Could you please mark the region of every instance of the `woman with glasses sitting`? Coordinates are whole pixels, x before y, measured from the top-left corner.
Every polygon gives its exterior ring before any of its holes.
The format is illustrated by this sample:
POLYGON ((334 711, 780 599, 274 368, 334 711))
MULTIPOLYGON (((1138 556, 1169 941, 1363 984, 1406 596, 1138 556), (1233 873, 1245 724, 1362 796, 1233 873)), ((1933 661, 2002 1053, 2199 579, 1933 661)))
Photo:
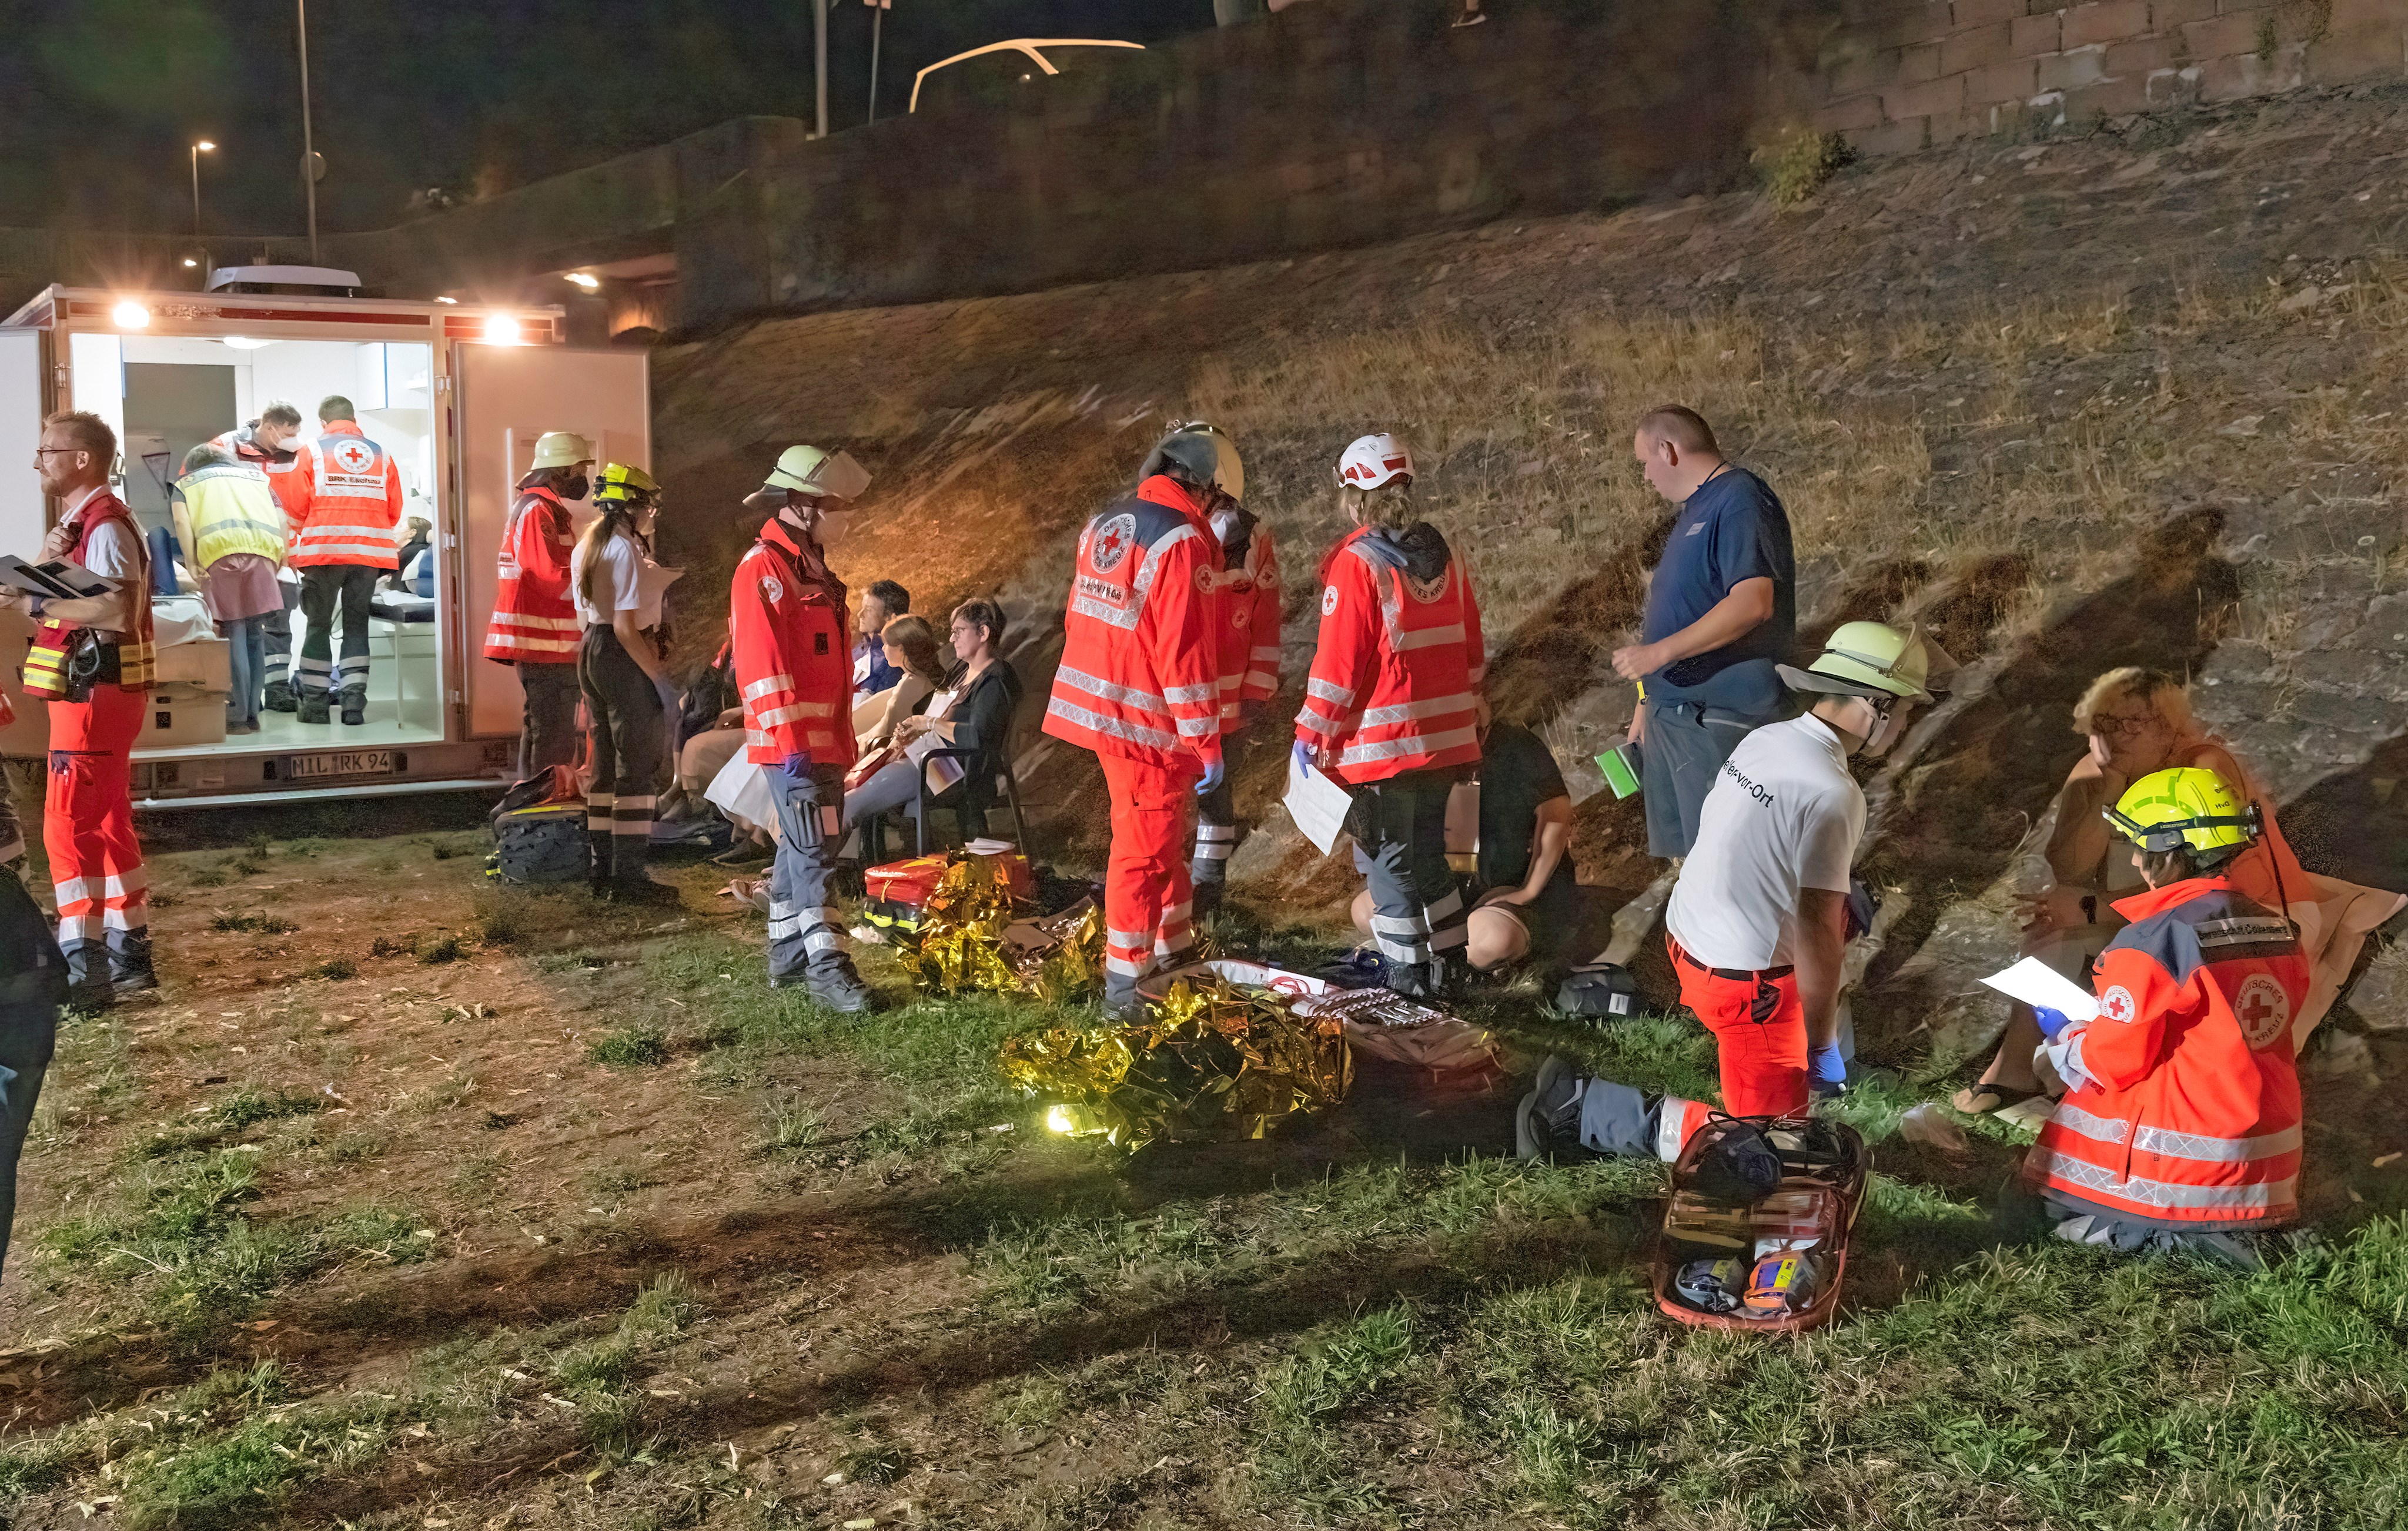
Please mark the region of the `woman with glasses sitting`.
MULTIPOLYGON (((2126 665, 2092 681, 2073 709, 2074 731, 2089 742, 2057 794, 2054 823, 2044 852, 2053 881, 2044 890, 2017 897, 2024 953, 2037 957, 2062 975, 2086 988, 2092 965, 2126 923, 2113 903, 2145 889, 2127 846, 2118 843, 2102 817, 2134 783, 2156 772, 2187 766, 2212 769, 2239 798, 2257 803, 2263 814, 2264 836, 2234 859, 2226 872, 2235 888, 2270 909, 2312 898, 2311 884, 2275 824, 2272 804, 2229 750, 2196 723, 2182 680, 2164 671, 2126 665)), ((2042 1037, 2031 1008, 2014 1002, 1999 1051, 1978 1083, 1957 1092, 1952 1102, 1958 1110, 2044 1116, 2047 1104, 2030 1062, 2042 1037)))

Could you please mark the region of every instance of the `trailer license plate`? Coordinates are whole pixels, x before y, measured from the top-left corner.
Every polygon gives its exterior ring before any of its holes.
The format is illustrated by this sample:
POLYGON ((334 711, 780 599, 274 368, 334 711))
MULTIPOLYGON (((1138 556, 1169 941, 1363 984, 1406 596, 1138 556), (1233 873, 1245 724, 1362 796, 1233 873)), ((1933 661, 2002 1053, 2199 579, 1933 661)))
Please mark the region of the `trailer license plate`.
POLYGON ((389 749, 353 751, 339 751, 293 756, 289 758, 287 778, 294 780, 391 774, 396 769, 394 752, 389 749))

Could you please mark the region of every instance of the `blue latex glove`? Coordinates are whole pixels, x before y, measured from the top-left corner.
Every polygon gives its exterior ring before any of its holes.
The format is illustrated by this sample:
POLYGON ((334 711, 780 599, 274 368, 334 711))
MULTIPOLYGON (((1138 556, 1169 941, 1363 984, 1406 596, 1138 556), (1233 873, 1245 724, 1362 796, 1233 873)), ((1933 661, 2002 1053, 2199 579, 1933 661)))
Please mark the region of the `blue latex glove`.
POLYGON ((2069 1017, 2059 1010, 2045 1007, 2035 1007, 2034 1014, 2045 1039, 2055 1041, 2061 1031, 2071 1023, 2069 1017))
POLYGON ((1822 1098, 1838 1094, 1844 1086, 1846 1079, 1846 1064, 1836 1037, 1831 1043, 1809 1052, 1810 1094, 1816 1098, 1822 1098))
POLYGON ((1196 794, 1199 796, 1209 794, 1222 785, 1226 778, 1226 761, 1217 757, 1205 763, 1203 772, 1195 788, 1196 794))
POLYGON ((1292 759, 1298 771, 1312 766, 1313 763, 1312 747, 1299 738, 1295 744, 1292 752, 1292 759))
POLYGON ((811 757, 808 751, 799 751, 786 757, 781 766, 781 773, 790 782, 800 784, 810 780, 811 757))

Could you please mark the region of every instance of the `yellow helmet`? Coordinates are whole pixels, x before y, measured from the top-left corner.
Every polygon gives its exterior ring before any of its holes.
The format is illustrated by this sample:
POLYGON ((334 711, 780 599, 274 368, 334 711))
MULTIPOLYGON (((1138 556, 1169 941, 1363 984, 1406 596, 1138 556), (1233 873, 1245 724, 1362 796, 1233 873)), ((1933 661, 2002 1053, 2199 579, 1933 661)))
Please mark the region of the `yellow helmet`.
POLYGON ((1904 634, 1882 622, 1859 621, 1844 623, 1830 635, 1822 653, 1804 670, 1784 665, 1776 666, 1784 681, 1793 690, 1841 695, 1888 695, 1920 701, 1932 700, 1932 688, 1958 667, 1937 645, 1912 629, 1904 634))
POLYGON ((656 503, 660 496, 659 485, 642 468, 631 465, 610 463, 595 477, 592 498, 596 505, 622 503, 632 505, 656 503))
POLYGON ((2262 818, 2256 805, 2244 803, 2215 771, 2196 766, 2159 770, 2132 784, 2114 806, 2102 813, 2112 828, 2145 851, 2161 853, 2186 845, 2203 864, 2218 864, 2262 835, 2262 818))
POLYGON ((595 450, 592 442, 582 436, 571 432, 556 431, 542 435, 536 444, 531 468, 538 469, 570 467, 595 459, 595 450))

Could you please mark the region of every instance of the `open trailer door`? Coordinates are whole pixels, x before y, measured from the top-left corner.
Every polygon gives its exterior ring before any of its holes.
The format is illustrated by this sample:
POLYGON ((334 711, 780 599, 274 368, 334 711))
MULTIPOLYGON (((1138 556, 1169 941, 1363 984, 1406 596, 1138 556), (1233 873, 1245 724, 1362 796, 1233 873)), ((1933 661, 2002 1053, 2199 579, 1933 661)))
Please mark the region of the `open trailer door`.
POLYGON ((514 737, 523 726, 522 694, 512 667, 481 658, 485 630, 496 597, 498 546, 517 481, 530 466, 537 438, 552 430, 576 431, 595 443, 601 459, 651 466, 648 354, 640 351, 466 344, 454 348, 452 412, 463 577, 454 583, 465 602, 455 627, 465 646, 465 699, 470 737, 514 737))
MULTIPOLYGON (((0 327, 0 551, 34 560, 47 529, 46 506, 33 464, 46 409, 42 375, 42 331, 0 327)), ((25 700, 20 679, 33 631, 32 623, 12 612, 0 613, 0 682, 15 710, 16 722, 0 727, 0 756, 40 756, 47 747, 47 713, 42 705, 25 700)))

